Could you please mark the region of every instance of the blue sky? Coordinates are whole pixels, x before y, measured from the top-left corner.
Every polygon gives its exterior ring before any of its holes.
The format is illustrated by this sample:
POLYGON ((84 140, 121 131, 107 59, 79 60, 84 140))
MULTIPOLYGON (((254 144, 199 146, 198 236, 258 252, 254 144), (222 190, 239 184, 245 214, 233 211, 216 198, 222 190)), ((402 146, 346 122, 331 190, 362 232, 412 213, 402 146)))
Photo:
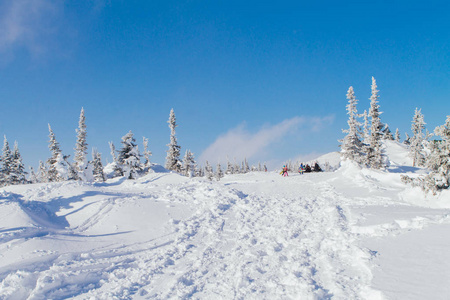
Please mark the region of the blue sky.
POLYGON ((51 124, 64 153, 73 155, 80 110, 84 107, 87 120, 89 146, 98 148, 105 160, 110 160, 108 141, 113 141, 119 147, 121 137, 131 129, 140 145, 144 136, 148 138, 153 161, 163 165, 170 133, 166 122, 173 107, 178 120, 177 136, 183 152, 189 148, 199 160, 209 159, 214 163, 228 154, 232 157, 247 156, 250 162, 267 161, 276 164, 284 160, 338 150, 338 139, 344 137, 340 130, 346 127, 346 93, 349 86, 354 87, 361 112, 369 106, 371 75, 377 79, 383 120, 394 130, 399 127, 403 138, 405 130, 409 132, 414 109, 420 107, 430 130, 444 122, 450 110, 450 3, 446 1, 244 1, 87 1, 1 0, 0 5, 0 133, 5 134, 11 144, 17 139, 26 164, 34 166, 49 157, 47 123, 51 124))

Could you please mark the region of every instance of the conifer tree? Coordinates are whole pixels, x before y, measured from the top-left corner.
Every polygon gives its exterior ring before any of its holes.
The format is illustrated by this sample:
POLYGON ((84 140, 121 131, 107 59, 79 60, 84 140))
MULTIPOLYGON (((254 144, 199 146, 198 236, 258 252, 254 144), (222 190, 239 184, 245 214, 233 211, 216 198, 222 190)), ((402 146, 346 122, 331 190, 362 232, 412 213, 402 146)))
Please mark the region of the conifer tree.
POLYGON ((246 173, 250 172, 250 170, 248 162, 246 158, 244 158, 244 173, 246 173))
POLYGON ((48 182, 48 177, 47 170, 46 166, 42 160, 40 160, 39 163, 39 169, 38 178, 38 182, 45 183, 43 182, 48 182))
POLYGON ((205 175, 208 180, 212 180, 214 175, 213 170, 211 166, 208 161, 206 161, 205 166, 205 175))
POLYGON ((152 152, 148 150, 148 139, 144 137, 143 138, 143 143, 144 149, 143 153, 144 159, 144 168, 150 168, 151 164, 150 157, 152 154, 152 152))
POLYGON ((363 133, 362 142, 367 143, 368 139, 370 135, 369 124, 368 114, 366 110, 364 110, 363 116, 364 120, 363 129, 363 133))
POLYGON ((395 134, 395 140, 398 142, 400 142, 400 135, 399 130, 397 127, 395 134))
POLYGON ((360 128, 360 124, 357 119, 358 116, 356 106, 358 101, 354 95, 354 91, 351 85, 347 93, 348 104, 347 105, 347 114, 349 115, 348 124, 349 128, 341 131, 347 134, 341 142, 341 154, 343 158, 360 163, 362 155, 362 143, 359 134, 360 128))
POLYGON ((113 161, 112 164, 114 172, 113 178, 114 177, 119 177, 124 175, 123 171, 119 163, 118 162, 118 158, 117 158, 115 146, 113 142, 111 142, 113 141, 109 142, 110 149, 110 153, 112 157, 113 161))
POLYGON ((30 166, 30 181, 32 184, 37 183, 39 183, 39 180, 34 170, 34 168, 30 166))
POLYGON ((190 178, 195 176, 196 175, 195 168, 196 163, 194 157, 193 153, 189 150, 186 150, 185 155, 183 160, 182 173, 185 176, 190 177, 190 178))
POLYGON ((225 173, 225 174, 230 175, 230 174, 234 174, 233 165, 234 164, 230 163, 229 159, 227 162, 227 167, 225 173))
POLYGON ((165 168, 176 172, 180 172, 182 167, 180 159, 180 148, 181 148, 177 143, 175 128, 179 125, 176 124, 176 119, 173 108, 171 109, 169 118, 168 122, 171 133, 170 138, 170 142, 167 146, 170 148, 167 151, 166 161, 165 168))
POLYGON ((424 134, 425 126, 424 117, 420 109, 416 108, 414 116, 412 122, 411 128, 413 135, 410 141, 410 155, 413 160, 413 166, 425 166, 425 161, 424 146, 425 138, 424 134))
POLYGON ((110 149, 110 153, 112 157, 114 163, 117 163, 117 159, 115 146, 113 142, 111 142, 113 141, 109 142, 110 149))
POLYGON ((140 171, 140 154, 135 140, 131 131, 130 131, 126 135, 122 137, 122 148, 118 152, 118 162, 123 171, 124 176, 130 179, 136 179, 138 175, 138 171, 140 171))
POLYGON ((2 180, 1 184, 4 186, 5 185, 9 185, 13 184, 13 155, 10 148, 10 147, 5 134, 4 139, 4 143, 2 151, 2 169, 1 167, 2 180))
POLYGON ((390 129, 388 125, 389 124, 385 124, 385 126, 383 130, 383 139, 388 140, 394 140, 394 138, 390 129))
POLYGON ((97 182, 104 182, 105 180, 105 176, 103 170, 103 165, 101 159, 101 154, 96 150, 98 149, 94 148, 92 150, 92 164, 94 181, 97 182))
POLYGON ((432 171, 424 177, 411 178, 405 175, 402 176, 402 181, 412 184, 414 186, 419 186, 426 192, 430 191, 434 194, 443 189, 448 189, 450 185, 450 116, 447 117, 445 124, 435 128, 435 134, 440 137, 440 140, 436 140, 428 144, 430 154, 426 162, 426 167, 432 171))
POLYGON ((87 131, 86 132, 85 115, 83 107, 80 112, 79 125, 77 130, 76 128, 77 135, 77 139, 75 149, 74 165, 73 166, 78 175, 76 179, 86 180, 90 174, 86 174, 87 160, 87 151, 88 145, 86 141, 87 131))
POLYGON ((49 148, 51 152, 51 157, 47 159, 47 166, 48 164, 47 173, 47 178, 48 182, 62 181, 62 177, 58 174, 57 166, 57 163, 61 161, 62 160, 57 158, 60 156, 61 152, 60 148, 50 124, 48 124, 49 132, 49 148))
POLYGON ((411 139, 411 137, 407 134, 409 133, 405 133, 406 137, 403 143, 403 144, 408 145, 410 145, 411 139))
POLYGON ((224 176, 220 163, 218 163, 216 168, 216 172, 215 176, 217 181, 220 181, 221 178, 224 177, 224 176))
POLYGON ((19 150, 17 140, 14 145, 14 150, 12 156, 13 160, 12 169, 12 180, 11 184, 24 184, 27 182, 25 168, 19 150))
POLYGON ((372 87, 371 85, 372 94, 370 98, 371 102, 370 103, 369 117, 371 118, 371 127, 369 139, 368 141, 369 147, 367 147, 367 161, 368 165, 372 168, 379 169, 383 167, 381 141, 382 134, 381 130, 383 126, 380 119, 381 112, 379 111, 378 98, 379 98, 378 93, 376 82, 374 77, 372 77, 372 87))

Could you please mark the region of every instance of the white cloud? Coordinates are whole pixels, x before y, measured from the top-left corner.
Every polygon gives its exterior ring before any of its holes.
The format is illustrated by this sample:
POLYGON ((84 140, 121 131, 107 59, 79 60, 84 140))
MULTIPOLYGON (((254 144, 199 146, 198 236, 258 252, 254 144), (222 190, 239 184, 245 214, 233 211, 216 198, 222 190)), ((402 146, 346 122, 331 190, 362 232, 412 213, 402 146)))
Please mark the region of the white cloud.
POLYGON ((54 18, 59 14, 59 5, 55 1, 37 0, 15 0, 13 1, 4 1, 0 7, 0 51, 4 54, 12 54, 16 47, 24 47, 31 55, 36 56, 46 51, 47 38, 55 33, 54 23, 53 25, 54 18))
POLYGON ((285 120, 272 126, 268 126, 264 127, 257 132, 252 134, 246 128, 244 124, 230 130, 225 134, 218 137, 215 142, 208 147, 199 157, 199 162, 203 163, 207 160, 213 163, 219 162, 223 163, 230 159, 232 162, 235 158, 238 163, 245 158, 249 160, 256 158, 261 158, 268 153, 272 145, 285 139, 293 134, 300 135, 300 129, 307 131, 317 131, 321 129, 327 124, 331 124, 334 118, 331 116, 321 118, 317 117, 297 117, 285 120))

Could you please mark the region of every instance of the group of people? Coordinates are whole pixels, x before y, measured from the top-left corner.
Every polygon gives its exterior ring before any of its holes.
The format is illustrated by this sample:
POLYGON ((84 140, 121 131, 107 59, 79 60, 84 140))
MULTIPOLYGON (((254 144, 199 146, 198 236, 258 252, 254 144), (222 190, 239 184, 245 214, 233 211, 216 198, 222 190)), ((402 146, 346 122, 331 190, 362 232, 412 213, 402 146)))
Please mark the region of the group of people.
MULTIPOLYGON (((312 167, 308 164, 304 165, 302 162, 300 165, 298 171, 299 174, 314 172, 321 172, 322 170, 317 162, 316 161, 312 167)), ((283 165, 283 166, 282 170, 280 174, 284 177, 288 176, 288 169, 287 165, 283 165)))

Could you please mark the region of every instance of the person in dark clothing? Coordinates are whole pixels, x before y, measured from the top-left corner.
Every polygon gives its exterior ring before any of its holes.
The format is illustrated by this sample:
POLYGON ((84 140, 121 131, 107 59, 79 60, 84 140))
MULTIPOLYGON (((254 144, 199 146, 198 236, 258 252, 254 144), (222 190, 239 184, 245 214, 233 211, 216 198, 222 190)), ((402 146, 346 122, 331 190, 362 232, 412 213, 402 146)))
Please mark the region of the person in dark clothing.
POLYGON ((308 163, 307 165, 306 163, 305 169, 305 173, 307 173, 312 172, 311 168, 308 163))
POLYGON ((316 161, 313 168, 314 173, 315 172, 321 172, 322 170, 316 161))

